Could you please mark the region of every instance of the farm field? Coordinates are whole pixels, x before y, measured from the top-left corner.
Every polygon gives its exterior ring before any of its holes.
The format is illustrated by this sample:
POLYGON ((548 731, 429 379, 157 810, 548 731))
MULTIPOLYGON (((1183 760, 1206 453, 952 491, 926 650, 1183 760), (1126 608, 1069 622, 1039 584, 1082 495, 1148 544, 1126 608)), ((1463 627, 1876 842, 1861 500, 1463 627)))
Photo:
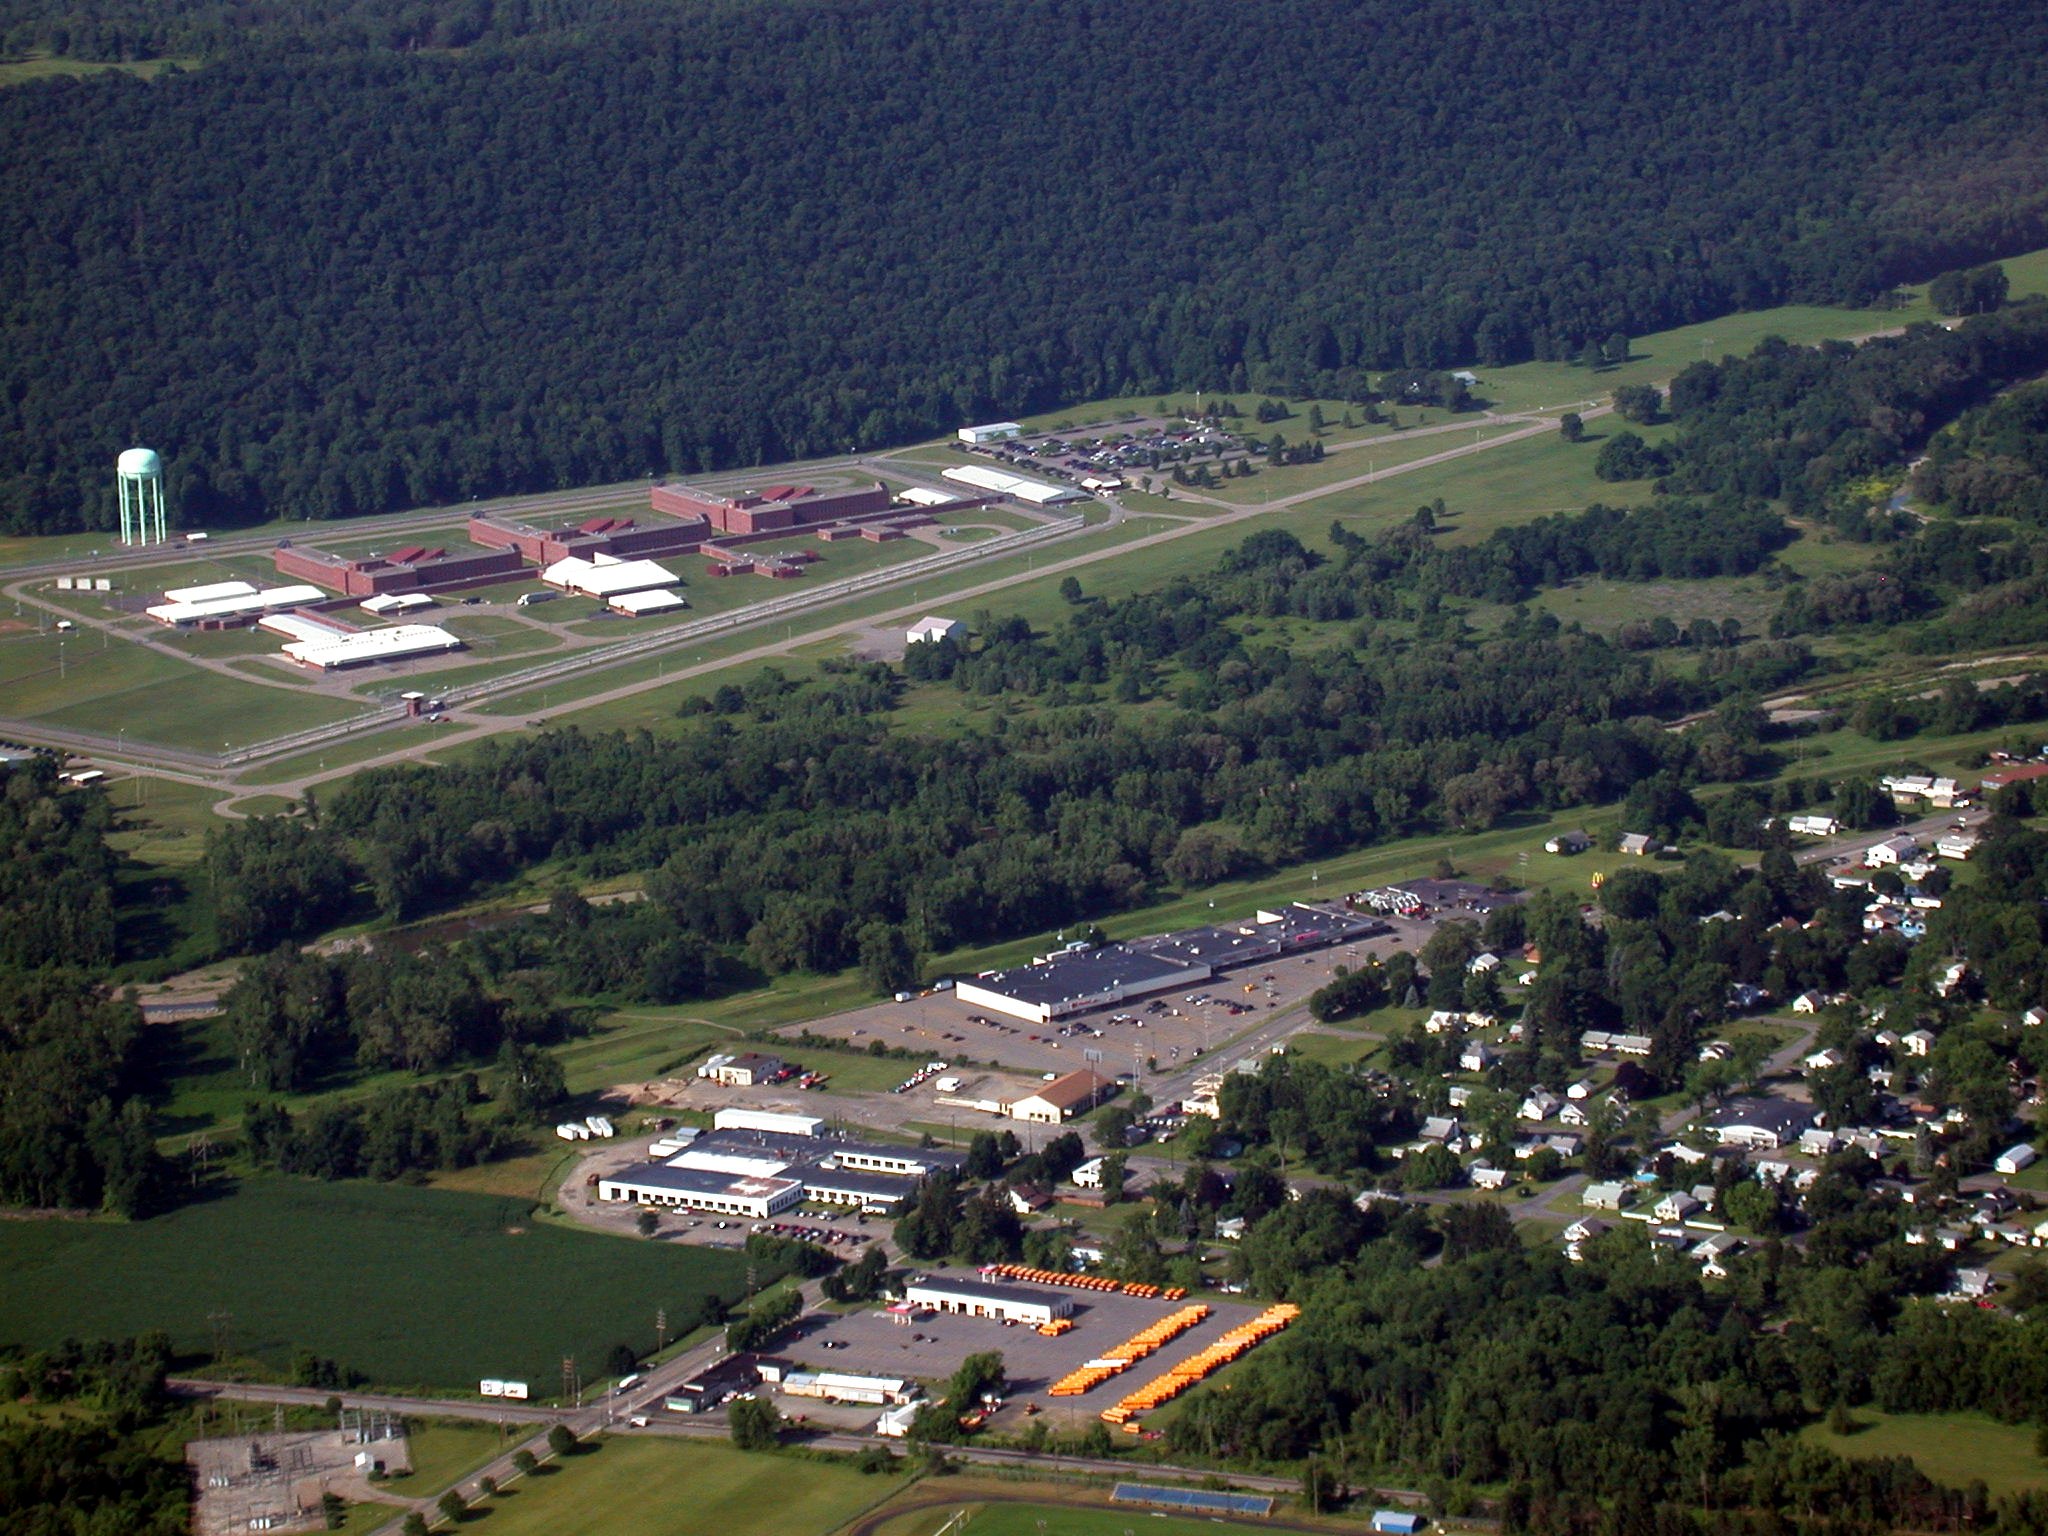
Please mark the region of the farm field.
POLYGON ((529 1221, 530 1202, 406 1187, 257 1177, 213 1198, 143 1222, 58 1221, 13 1224, 0 1283, 0 1342, 43 1348, 68 1336, 116 1338, 163 1326, 180 1351, 196 1355, 211 1345, 210 1314, 229 1314, 229 1357, 280 1374, 295 1349, 309 1349, 384 1385, 466 1393, 483 1374, 557 1382, 563 1355, 574 1355, 595 1367, 616 1343, 651 1349, 657 1308, 686 1317, 707 1289, 735 1299, 743 1289, 747 1262, 735 1253, 625 1240, 529 1221), (146 1285, 108 1285, 114 1274, 149 1278, 146 1285))
POLYGON ((1847 1436, 1835 1434, 1824 1422, 1806 1427, 1801 1437, 1845 1458, 1908 1457, 1933 1480, 1958 1489, 1980 1478, 1995 1497, 2048 1485, 2048 1460, 2035 1453, 2033 1426, 2002 1424, 1982 1414, 1894 1415, 1866 1406, 1855 1409, 1851 1416, 1858 1428, 1847 1436))
MULTIPOLYGON (((887 1522, 878 1529, 877 1536, 935 1536, 943 1527, 949 1536, 1111 1536, 1123 1536, 1136 1529, 1148 1536, 1214 1536, 1217 1531, 1233 1529, 1205 1518, 1172 1516, 1131 1505, 1097 1509, 1065 1504, 983 1503, 965 1497, 887 1522), (965 1510, 968 1518, 956 1525, 946 1525, 965 1510)), ((1280 1530, 1303 1528, 1261 1523, 1261 1528, 1280 1530)))
POLYGON ((861 1474, 847 1465, 739 1451, 723 1444, 615 1436, 515 1483, 486 1505, 490 1536, 725 1536, 827 1536, 896 1489, 896 1479, 861 1474))

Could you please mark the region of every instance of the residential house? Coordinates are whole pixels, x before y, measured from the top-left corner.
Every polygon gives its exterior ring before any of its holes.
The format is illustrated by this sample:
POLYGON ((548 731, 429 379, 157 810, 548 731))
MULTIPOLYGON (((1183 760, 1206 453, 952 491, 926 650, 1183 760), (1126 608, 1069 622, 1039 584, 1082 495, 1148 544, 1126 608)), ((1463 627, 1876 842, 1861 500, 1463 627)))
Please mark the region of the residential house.
POLYGON ((1626 855, 1645 857, 1654 855, 1660 851, 1660 845, 1648 835, 1637 833, 1630 833, 1622 836, 1619 842, 1619 851, 1626 855))
POLYGON ((1545 851, 1552 854, 1575 855, 1585 852, 1593 846, 1593 838, 1583 830, 1571 830, 1556 835, 1548 839, 1543 846, 1545 851))
POLYGON ((1653 1209, 1653 1213, 1660 1222, 1682 1222, 1696 1214, 1702 1209, 1701 1202, 1688 1193, 1681 1191, 1673 1191, 1660 1200, 1653 1209))
POLYGON ((1488 1071, 1500 1061, 1499 1053, 1483 1042, 1474 1041, 1465 1045, 1459 1058, 1460 1069, 1468 1072, 1481 1073, 1488 1071))
POLYGON ((1498 1190, 1504 1187, 1510 1178, 1509 1171, 1481 1163, 1475 1163, 1467 1169, 1469 1179, 1474 1187, 1484 1190, 1498 1190))
POLYGON ((1936 1041, 1935 1034, 1925 1029, 1916 1029, 1900 1036, 1900 1044, 1908 1055, 1924 1057, 1930 1053, 1936 1041))
POLYGON ((1581 1204, 1589 1209, 1619 1211, 1634 1203, 1635 1189, 1624 1181, 1607 1181, 1589 1184, 1581 1194, 1581 1204))
POLYGON ((1539 1122, 1549 1119, 1558 1112, 1564 1101, 1547 1089, 1535 1088, 1525 1097, 1518 1108, 1518 1117, 1525 1120, 1539 1122))
POLYGON ((1920 845, 1911 837, 1898 836, 1873 845, 1865 851, 1863 863, 1868 868, 1896 867, 1921 853, 1920 845))
POLYGON ((1809 990, 1800 994, 1793 1002, 1791 1006, 1793 1012, 1804 1015, 1813 1015, 1826 1006, 1827 999, 1821 992, 1809 990))

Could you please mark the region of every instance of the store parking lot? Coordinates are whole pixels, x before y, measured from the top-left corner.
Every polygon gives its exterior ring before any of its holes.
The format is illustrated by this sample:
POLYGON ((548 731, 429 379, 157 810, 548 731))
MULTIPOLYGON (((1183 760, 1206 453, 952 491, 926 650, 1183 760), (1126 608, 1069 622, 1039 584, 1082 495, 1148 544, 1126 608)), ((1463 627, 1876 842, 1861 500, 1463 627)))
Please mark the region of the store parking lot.
MULTIPOLYGON (((889 1048, 913 1051, 923 1060, 992 1065, 1036 1076, 1078 1070, 1090 1064, 1086 1052, 1101 1051, 1100 1068, 1105 1074, 1167 1072, 1188 1067, 1253 1029, 1270 1014, 1287 1010, 1329 980, 1337 964, 1356 965, 1401 948, 1419 948, 1434 930, 1431 920, 1394 918, 1391 934, 1253 965, 1215 977, 1191 990, 1110 1006, 1048 1024, 1033 1023, 959 1002, 950 991, 931 991, 902 1002, 885 1002, 778 1032, 790 1039, 807 1031, 860 1050, 878 1041, 889 1048)), ((902 1097, 929 1101, 935 1092, 929 1079, 902 1097)))

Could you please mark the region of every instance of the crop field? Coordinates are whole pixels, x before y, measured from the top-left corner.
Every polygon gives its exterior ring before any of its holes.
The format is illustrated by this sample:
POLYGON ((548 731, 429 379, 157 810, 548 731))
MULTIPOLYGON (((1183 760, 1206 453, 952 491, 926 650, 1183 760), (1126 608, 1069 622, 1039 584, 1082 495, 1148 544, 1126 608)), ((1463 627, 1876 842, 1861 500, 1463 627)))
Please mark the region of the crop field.
POLYGON ((2033 1426, 2002 1424, 1982 1414, 1893 1415, 1865 1406, 1852 1411, 1853 1432, 1845 1436, 1834 1433, 1824 1422, 1804 1429, 1802 1437, 1846 1458, 1908 1457, 1929 1477, 1952 1488, 1962 1488, 1980 1478, 1995 1497, 2048 1485, 2048 1461, 2035 1453, 2033 1426))
POLYGON ((280 1372, 296 1348, 312 1349, 383 1385, 467 1392, 485 1375, 528 1379, 545 1394, 565 1355, 577 1356, 592 1375, 615 1342, 651 1350, 656 1310, 684 1317, 707 1289, 733 1300, 744 1289, 745 1258, 718 1250, 642 1242, 529 1222, 530 1202, 407 1187, 323 1183, 265 1176, 245 1180, 233 1191, 143 1222, 57 1221, 12 1224, 0 1286, 0 1342, 43 1348, 67 1336, 119 1338, 161 1325, 183 1353, 205 1352, 213 1336, 210 1314, 228 1313, 228 1356, 280 1372), (109 1276, 146 1277, 147 1283, 109 1284, 109 1276))
POLYGON ((896 1489, 894 1478, 864 1475, 843 1464, 740 1451, 721 1444, 622 1436, 600 1440, 591 1448, 517 1481, 486 1505, 491 1536, 703 1536, 827 1536, 896 1489))
POLYGON ((83 77, 110 71, 124 72, 143 79, 150 79, 172 67, 187 70, 199 68, 203 61, 195 57, 177 57, 115 62, 93 61, 53 55, 32 51, 22 56, 0 59, 0 89, 33 80, 57 77, 83 77))

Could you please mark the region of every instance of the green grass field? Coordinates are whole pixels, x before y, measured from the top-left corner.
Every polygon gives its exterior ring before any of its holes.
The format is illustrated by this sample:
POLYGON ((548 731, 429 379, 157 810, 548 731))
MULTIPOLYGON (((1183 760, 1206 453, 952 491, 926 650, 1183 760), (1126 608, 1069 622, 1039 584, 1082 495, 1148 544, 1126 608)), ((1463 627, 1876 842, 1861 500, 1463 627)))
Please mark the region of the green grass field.
POLYGON ((881 1536, 933 1536, 944 1527, 948 1536, 1123 1536, 1139 1530, 1146 1536, 1214 1536, 1219 1529, 1231 1529, 1206 1519, 1166 1515, 1135 1506, 1095 1509, 1068 1505, 1009 1503, 982 1503, 964 1500, 909 1515, 884 1527, 881 1536), (969 1517, 955 1526, 946 1524, 965 1510, 969 1517))
POLYGON ((80 77, 112 71, 125 72, 144 79, 153 78, 171 67, 187 70, 198 68, 202 61, 195 57, 180 57, 118 62, 102 62, 60 57, 32 51, 22 56, 0 59, 0 89, 30 81, 58 77, 80 77))
POLYGON ((0 1271, 0 1341, 43 1348, 65 1337, 117 1337, 164 1327, 182 1352, 210 1349, 210 1314, 229 1314, 229 1354, 277 1372, 301 1346, 337 1360, 381 1385, 468 1392, 482 1375, 528 1379, 544 1394, 560 1379, 561 1357, 574 1354, 592 1375, 615 1343, 651 1350, 657 1308, 682 1317, 706 1289, 732 1299, 743 1290, 746 1262, 739 1254, 610 1237, 529 1221, 530 1203, 409 1187, 335 1184, 267 1177, 246 1179, 231 1192, 141 1223, 54 1221, 10 1224, 7 1263, 0 1271))
POLYGON ((111 734, 123 728, 131 738, 207 752, 341 719, 357 712, 359 706, 346 701, 236 680, 191 666, 156 649, 83 631, 64 637, 17 631, 0 635, 0 705, 10 717, 111 734))
POLYGON ((2032 1426, 2002 1424, 1981 1414, 1891 1415, 1866 1406, 1852 1411, 1857 1430, 1846 1437, 1832 1432, 1824 1422, 1806 1427, 1801 1436, 1837 1454, 1849 1458, 1909 1457, 1933 1480, 1959 1489, 1980 1478, 1995 1497, 2048 1485, 2048 1461, 2035 1453, 2032 1426))
POLYGON ((407 1475, 390 1479, 385 1485, 396 1493, 412 1497, 429 1496, 484 1465, 522 1438, 524 1426, 503 1426, 456 1420, 408 1423, 408 1451, 412 1467, 407 1475))
POLYGON ((895 1478, 862 1474, 845 1465, 760 1453, 747 1454, 721 1444, 624 1437, 608 1439, 536 1476, 520 1479, 486 1505, 490 1536, 817 1536, 827 1536, 899 1487, 895 1478))

